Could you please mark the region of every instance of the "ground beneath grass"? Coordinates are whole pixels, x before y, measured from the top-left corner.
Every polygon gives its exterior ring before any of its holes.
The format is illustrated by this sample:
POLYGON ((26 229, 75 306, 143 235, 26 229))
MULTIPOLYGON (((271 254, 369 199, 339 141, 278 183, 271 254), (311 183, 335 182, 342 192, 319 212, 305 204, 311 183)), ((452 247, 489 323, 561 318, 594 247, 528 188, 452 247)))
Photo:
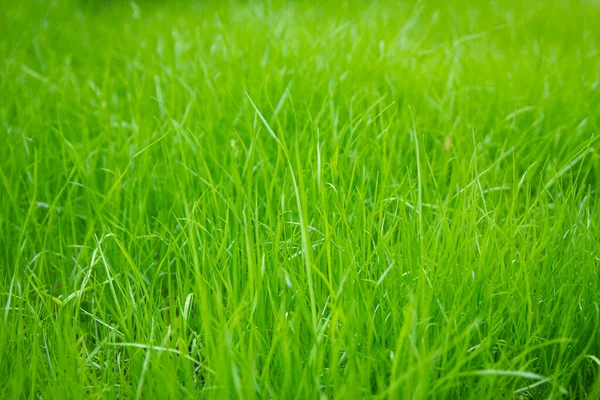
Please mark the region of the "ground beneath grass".
POLYGON ((155 1, 0 1, 0 398, 155 398, 380 398, 401 399, 600 398, 600 140, 600 4, 590 1, 325 1, 177 2, 155 1))

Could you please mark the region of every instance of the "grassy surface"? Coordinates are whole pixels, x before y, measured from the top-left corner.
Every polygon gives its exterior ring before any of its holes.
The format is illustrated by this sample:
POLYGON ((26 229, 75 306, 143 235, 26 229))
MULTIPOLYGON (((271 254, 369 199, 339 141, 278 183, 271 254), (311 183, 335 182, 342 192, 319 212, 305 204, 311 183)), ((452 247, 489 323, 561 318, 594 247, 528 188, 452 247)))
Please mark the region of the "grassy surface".
POLYGON ((0 13, 0 397, 5 398, 283 398, 523 398, 600 397, 600 218, 598 186, 600 177, 600 6, 592 1, 368 2, 213 3, 16 1, 1 0, 0 13))

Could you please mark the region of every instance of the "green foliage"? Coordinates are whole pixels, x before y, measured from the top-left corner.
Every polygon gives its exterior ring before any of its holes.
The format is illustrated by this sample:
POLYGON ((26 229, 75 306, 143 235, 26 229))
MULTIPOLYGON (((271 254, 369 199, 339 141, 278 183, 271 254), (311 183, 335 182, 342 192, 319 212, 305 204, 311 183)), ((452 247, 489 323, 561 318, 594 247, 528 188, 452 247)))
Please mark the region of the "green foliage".
POLYGON ((186 398, 515 398, 600 397, 600 238, 598 129, 600 118, 600 5, 593 1, 480 1, 172 2, 0 1, 0 398, 186 398))

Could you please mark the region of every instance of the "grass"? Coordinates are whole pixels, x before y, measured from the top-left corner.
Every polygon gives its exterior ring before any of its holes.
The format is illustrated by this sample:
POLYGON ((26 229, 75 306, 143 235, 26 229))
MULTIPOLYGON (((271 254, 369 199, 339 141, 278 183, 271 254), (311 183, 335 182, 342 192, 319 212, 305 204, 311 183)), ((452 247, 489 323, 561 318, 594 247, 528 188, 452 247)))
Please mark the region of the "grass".
POLYGON ((174 2, 0 1, 0 396, 4 398, 323 398, 600 398, 600 156, 600 4, 592 1, 410 1, 174 2))

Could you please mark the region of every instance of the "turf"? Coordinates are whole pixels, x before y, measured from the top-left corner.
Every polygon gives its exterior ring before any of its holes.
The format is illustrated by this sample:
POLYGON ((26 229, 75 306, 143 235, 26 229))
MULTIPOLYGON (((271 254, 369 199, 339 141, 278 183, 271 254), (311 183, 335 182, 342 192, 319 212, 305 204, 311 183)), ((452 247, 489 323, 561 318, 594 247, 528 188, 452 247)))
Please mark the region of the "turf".
POLYGON ((0 398, 320 398, 600 398, 600 156, 600 4, 592 1, 450 1, 200 2, 0 1, 0 398))

